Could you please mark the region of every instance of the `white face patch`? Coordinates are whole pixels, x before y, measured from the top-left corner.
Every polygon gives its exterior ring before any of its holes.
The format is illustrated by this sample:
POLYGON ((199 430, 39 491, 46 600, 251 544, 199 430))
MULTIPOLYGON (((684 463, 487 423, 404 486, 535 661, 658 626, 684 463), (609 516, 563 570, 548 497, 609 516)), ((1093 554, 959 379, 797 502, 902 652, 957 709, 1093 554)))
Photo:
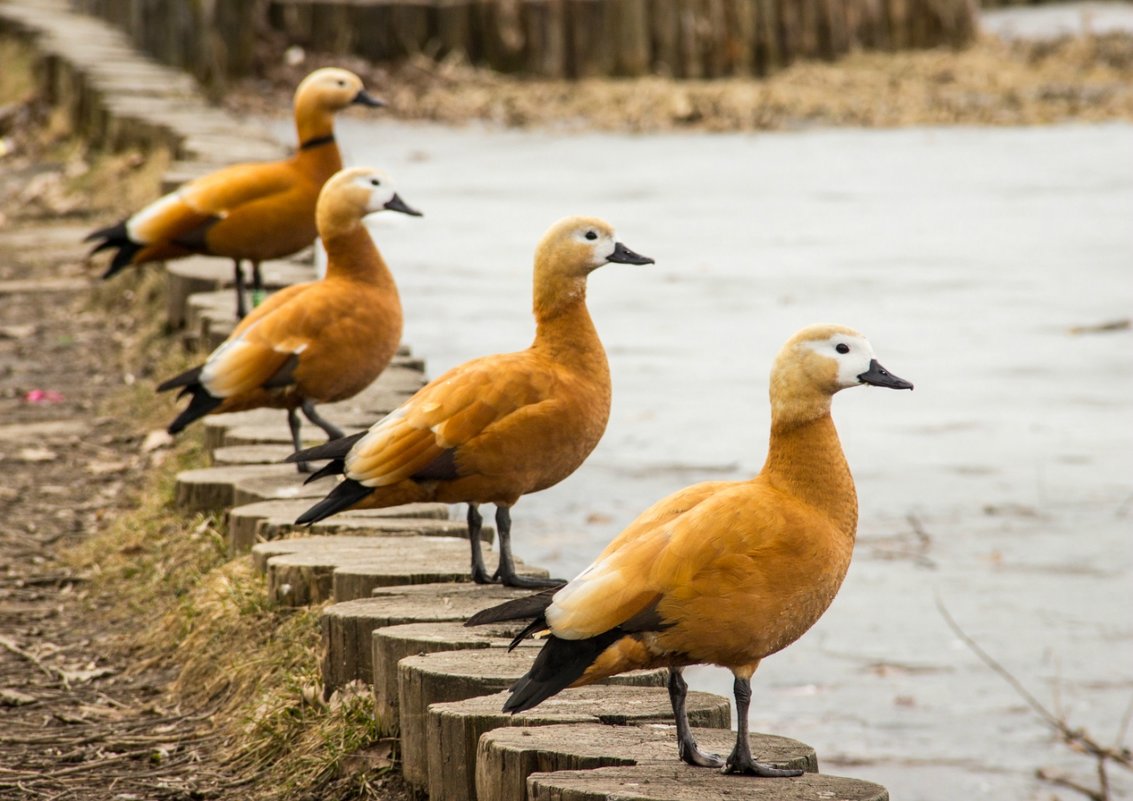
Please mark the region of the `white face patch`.
POLYGON ((839 388, 848 388, 862 384, 858 376, 868 371, 871 361, 875 358, 872 346, 863 336, 839 333, 823 340, 812 340, 802 344, 820 355, 834 360, 838 366, 837 380, 839 388))
POLYGON ((370 194, 366 207, 367 213, 377 212, 385 208, 386 204, 390 202, 396 193, 396 188, 393 180, 386 172, 375 170, 364 175, 358 176, 355 180, 356 184, 366 189, 370 194))
POLYGON ((607 263, 615 251, 616 243, 616 237, 612 231, 608 232, 595 226, 587 226, 578 230, 575 234, 575 238, 590 248, 593 255, 590 263, 591 267, 596 268, 607 263))

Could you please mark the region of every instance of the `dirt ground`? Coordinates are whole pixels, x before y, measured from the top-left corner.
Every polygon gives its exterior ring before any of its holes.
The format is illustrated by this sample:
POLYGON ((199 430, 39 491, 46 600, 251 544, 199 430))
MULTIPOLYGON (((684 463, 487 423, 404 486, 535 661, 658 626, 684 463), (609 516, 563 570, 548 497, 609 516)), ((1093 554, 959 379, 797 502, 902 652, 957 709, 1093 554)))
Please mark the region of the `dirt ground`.
POLYGON ((0 332, 0 461, 4 474, 0 495, 4 524, 0 529, 0 698, 5 726, 0 738, 0 796, 8 798, 214 798, 225 779, 213 768, 217 737, 208 732, 207 717, 172 707, 167 691, 173 673, 168 665, 140 666, 133 656, 126 628, 106 615, 103 590, 60 556, 138 504, 145 477, 167 453, 142 448, 146 430, 136 421, 107 414, 107 402, 137 380, 137 367, 122 362, 148 327, 135 317, 139 283, 92 298, 80 240, 93 223, 120 210, 98 204, 98 180, 124 181, 140 192, 152 192, 155 171, 129 156, 93 166, 40 106, 25 96, 4 106, 6 156, 0 182, 0 332))

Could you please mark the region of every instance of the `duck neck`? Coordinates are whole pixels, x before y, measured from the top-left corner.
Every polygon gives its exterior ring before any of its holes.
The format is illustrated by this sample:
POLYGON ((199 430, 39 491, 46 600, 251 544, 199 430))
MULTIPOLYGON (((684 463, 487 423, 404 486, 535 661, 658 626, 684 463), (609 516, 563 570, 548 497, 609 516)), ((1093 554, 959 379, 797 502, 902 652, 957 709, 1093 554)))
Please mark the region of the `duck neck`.
POLYGON ((557 362, 582 369, 591 373, 598 371, 608 377, 608 367, 604 350, 586 306, 586 281, 584 276, 572 279, 563 279, 562 284, 556 287, 541 286, 536 292, 534 311, 536 322, 536 331, 533 349, 546 353, 557 362))
POLYGON ((358 221, 347 225, 324 221, 320 221, 320 229, 328 258, 326 275, 328 279, 353 281, 373 285, 396 293, 396 285, 389 268, 366 228, 358 221))
POLYGON ((295 105, 295 120, 299 146, 294 159, 302 170, 321 183, 343 168, 340 153, 334 138, 334 114, 326 109, 300 98, 295 105))
POLYGON ((852 540, 855 534, 857 519, 857 501, 854 483, 829 410, 829 398, 824 409, 813 416, 778 415, 774 408, 768 456, 762 472, 771 483, 823 512, 852 540))

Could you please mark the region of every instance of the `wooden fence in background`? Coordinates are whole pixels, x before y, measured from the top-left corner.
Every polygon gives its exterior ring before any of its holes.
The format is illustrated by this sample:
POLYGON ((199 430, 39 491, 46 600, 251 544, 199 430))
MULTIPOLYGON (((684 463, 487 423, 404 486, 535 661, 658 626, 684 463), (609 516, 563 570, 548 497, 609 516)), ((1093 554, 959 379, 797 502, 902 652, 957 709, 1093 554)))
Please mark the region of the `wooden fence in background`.
POLYGON ((208 4, 183 0, 71 0, 76 7, 103 17, 126 30, 139 46, 162 61, 188 69, 210 87, 255 71, 259 38, 329 53, 358 55, 379 63, 395 61, 419 53, 440 57, 459 52, 473 62, 504 72, 556 78, 657 74, 693 78, 769 74, 799 59, 834 59, 853 51, 965 46, 977 34, 976 0, 230 0, 208 4))

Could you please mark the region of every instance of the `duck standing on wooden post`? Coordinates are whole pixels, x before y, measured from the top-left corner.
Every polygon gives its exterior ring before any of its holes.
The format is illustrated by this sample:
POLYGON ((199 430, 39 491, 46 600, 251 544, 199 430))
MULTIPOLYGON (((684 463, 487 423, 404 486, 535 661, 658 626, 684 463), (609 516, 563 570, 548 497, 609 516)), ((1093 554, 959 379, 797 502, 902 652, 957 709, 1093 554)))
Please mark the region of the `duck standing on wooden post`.
POLYGON ((910 390, 914 385, 887 372, 876 360, 869 342, 857 332, 840 326, 821 325, 801 330, 786 343, 775 361, 770 383, 772 418, 769 452, 760 474, 748 481, 698 483, 651 506, 614 539, 590 566, 565 586, 487 609, 472 617, 466 625, 533 618, 512 644, 531 634, 548 636, 529 672, 514 685, 503 710, 518 714, 567 687, 584 685, 625 671, 668 666, 670 695, 676 720, 679 758, 692 765, 724 768, 724 772, 775 777, 801 774, 754 761, 747 738, 750 680, 761 660, 794 642, 815 623, 834 598, 849 567, 858 519, 855 488, 830 412, 832 395, 843 389, 863 384, 910 390), (717 664, 733 671, 739 730, 734 749, 727 759, 700 751, 691 734, 685 710, 686 687, 681 670, 691 664, 717 664))
POLYGON ((548 586, 548 580, 517 576, 510 544, 510 509, 521 496, 553 486, 576 470, 599 442, 608 421, 611 397, 610 374, 604 350, 586 307, 587 276, 609 261, 637 265, 653 263, 617 241, 611 225, 594 217, 571 217, 554 224, 536 247, 534 271, 535 340, 528 350, 479 358, 454 368, 425 386, 403 405, 362 434, 296 453, 290 460, 333 460, 311 477, 341 473, 347 478, 296 522, 313 523, 346 509, 385 507, 420 501, 467 503, 473 581, 483 584, 498 580, 508 586, 548 586), (480 548, 480 503, 494 503, 500 550, 498 569, 489 576, 480 548))
POLYGON ((382 170, 361 167, 344 170, 328 180, 319 197, 317 209, 318 230, 328 254, 327 274, 322 280, 290 286, 273 294, 239 323, 228 339, 212 352, 205 363, 158 385, 158 392, 178 388, 192 400, 168 427, 173 434, 204 415, 265 407, 286 409, 295 450, 301 448, 298 409, 332 439, 343 437, 342 431, 315 413, 314 404, 339 401, 351 397, 369 385, 388 366, 400 342, 403 321, 401 305, 394 279, 362 221, 365 215, 385 209, 421 216, 401 200, 390 177, 382 170))
POLYGON ((109 278, 127 266, 200 254, 231 258, 234 262, 238 319, 245 315, 243 260, 253 263, 253 290, 257 296, 262 292, 261 261, 289 256, 310 245, 316 237, 315 206, 322 185, 343 166, 333 130, 334 114, 354 104, 381 108, 385 103, 367 93, 359 76, 339 68, 322 68, 308 75, 300 84, 294 96, 294 112, 299 144, 296 154, 284 161, 233 165, 191 181, 115 225, 93 231, 85 241, 98 241, 91 254, 108 249, 117 250, 102 277, 109 278))

